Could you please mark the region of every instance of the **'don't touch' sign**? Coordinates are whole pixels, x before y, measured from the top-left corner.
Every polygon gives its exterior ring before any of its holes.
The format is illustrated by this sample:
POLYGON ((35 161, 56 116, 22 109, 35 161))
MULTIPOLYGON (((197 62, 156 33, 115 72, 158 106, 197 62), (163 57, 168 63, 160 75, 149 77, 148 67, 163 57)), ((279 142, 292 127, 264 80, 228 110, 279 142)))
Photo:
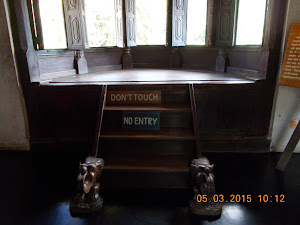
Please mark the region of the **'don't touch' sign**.
POLYGON ((161 92, 160 90, 148 91, 142 91, 138 90, 140 91, 109 91, 107 95, 107 103, 112 105, 114 104, 118 105, 135 104, 161 104, 161 92))
POLYGON ((144 112, 146 111, 123 111, 122 118, 122 128, 140 130, 160 130, 160 112, 158 111, 144 112))

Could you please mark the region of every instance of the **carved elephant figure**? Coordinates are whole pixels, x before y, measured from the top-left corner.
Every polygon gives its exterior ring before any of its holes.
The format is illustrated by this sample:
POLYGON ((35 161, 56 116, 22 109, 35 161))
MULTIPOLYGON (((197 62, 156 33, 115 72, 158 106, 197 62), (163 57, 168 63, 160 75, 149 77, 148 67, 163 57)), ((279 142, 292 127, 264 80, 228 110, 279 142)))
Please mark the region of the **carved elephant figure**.
POLYGON ((222 211, 222 204, 213 201, 213 197, 215 194, 215 187, 213 170, 215 165, 211 165, 208 159, 203 157, 196 159, 192 160, 190 168, 191 175, 193 183, 194 196, 193 200, 191 200, 189 205, 190 211, 194 214, 206 216, 217 216, 221 215, 222 211), (206 195, 207 201, 202 201, 198 202, 197 195, 206 195))
POLYGON ((77 182, 78 196, 77 194, 78 201, 83 202, 92 202, 99 198, 99 193, 100 185, 97 181, 101 174, 104 166, 104 160, 99 158, 92 157, 88 157, 85 161, 84 163, 80 163, 79 170, 80 171, 78 177, 77 182))
POLYGON ((194 187, 194 194, 196 198, 198 194, 207 195, 214 195, 215 193, 215 189, 214 176, 213 171, 214 165, 211 165, 207 158, 203 157, 201 158, 192 160, 190 171, 191 171, 191 175, 194 187))

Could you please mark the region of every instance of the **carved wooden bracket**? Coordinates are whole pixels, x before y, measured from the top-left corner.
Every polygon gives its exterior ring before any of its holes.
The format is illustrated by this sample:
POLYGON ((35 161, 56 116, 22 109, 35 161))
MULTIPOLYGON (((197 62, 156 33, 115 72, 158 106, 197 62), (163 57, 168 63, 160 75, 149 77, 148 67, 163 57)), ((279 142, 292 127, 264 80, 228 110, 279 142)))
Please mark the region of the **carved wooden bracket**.
POLYGON ((84 51, 82 50, 76 50, 75 53, 75 68, 77 72, 77 74, 84 74, 88 73, 88 68, 86 59, 84 55, 84 51))
POLYGON ((226 49, 220 49, 219 52, 219 54, 216 60, 216 72, 226 72, 228 64, 228 57, 226 49))

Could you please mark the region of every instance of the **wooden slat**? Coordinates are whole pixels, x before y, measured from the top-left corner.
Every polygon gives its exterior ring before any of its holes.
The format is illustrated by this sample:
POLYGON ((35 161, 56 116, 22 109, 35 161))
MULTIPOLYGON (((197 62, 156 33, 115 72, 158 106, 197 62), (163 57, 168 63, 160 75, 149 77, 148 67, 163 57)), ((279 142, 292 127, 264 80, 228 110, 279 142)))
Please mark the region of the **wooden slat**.
POLYGON ((127 46, 130 47, 138 45, 136 43, 136 5, 135 0, 125 0, 125 6, 126 20, 127 46))
POLYGON ((92 152, 92 156, 97 156, 98 153, 99 139, 101 132, 101 128, 103 115, 103 111, 105 106, 106 101, 107 87, 105 84, 102 88, 101 98, 100 99, 98 115, 97 120, 96 126, 94 139, 92 152))
POLYGON ((152 131, 134 130, 118 129, 114 129, 103 131, 100 137, 100 138, 111 139, 134 139, 165 140, 194 140, 195 138, 194 134, 193 133, 190 129, 175 129, 171 128, 173 129, 162 129, 159 131, 152 131))
POLYGON ((125 110, 132 111, 130 110, 135 111, 191 111, 191 109, 190 107, 186 105, 175 104, 173 105, 162 105, 144 106, 131 105, 115 106, 109 106, 107 105, 104 109, 104 110, 109 111, 127 111, 125 110))
POLYGON ((85 26, 83 10, 82 11, 83 5, 83 1, 79 1, 63 0, 63 1, 65 24, 67 41, 68 49, 72 49, 76 50, 83 49, 87 46, 87 40, 85 32, 85 26))
POLYGON ((128 156, 126 157, 123 156, 118 158, 114 156, 115 157, 106 157, 105 160, 106 165, 104 170, 116 171, 120 170, 124 171, 124 170, 128 171, 161 172, 189 172, 189 161, 191 160, 186 159, 176 156, 169 156, 161 157, 163 156, 131 157, 128 156))
POLYGON ((179 1, 177 0, 173 0, 172 21, 173 22, 172 27, 172 46, 184 46, 186 45, 187 31, 187 10, 188 0, 183 0, 179 1))
POLYGON ((44 82, 40 82, 41 87, 42 86, 78 86, 99 85, 114 85, 118 86, 133 85, 164 85, 168 86, 181 85, 185 85, 191 83, 199 85, 236 85, 234 86, 245 84, 253 84, 256 82, 251 80, 237 81, 146 81, 142 82, 138 81, 126 82, 113 82, 115 81, 109 82, 79 82, 59 82, 55 82, 51 81, 44 82))
POLYGON ((194 86, 193 84, 189 84, 189 88, 190 98, 191 105, 193 117, 194 132, 196 140, 197 156, 198 158, 202 157, 202 155, 200 143, 200 137, 199 126, 197 114, 196 102, 195 97, 194 86))

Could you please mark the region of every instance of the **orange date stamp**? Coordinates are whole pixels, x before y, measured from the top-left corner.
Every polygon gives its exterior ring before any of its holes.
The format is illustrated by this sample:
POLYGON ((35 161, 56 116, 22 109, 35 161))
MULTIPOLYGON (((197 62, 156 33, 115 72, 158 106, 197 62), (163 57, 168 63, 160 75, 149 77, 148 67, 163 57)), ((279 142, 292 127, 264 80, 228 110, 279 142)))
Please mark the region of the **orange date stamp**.
POLYGON ((285 201, 285 195, 283 194, 270 195, 266 194, 262 195, 255 195, 255 196, 250 194, 248 195, 232 194, 227 198, 222 194, 216 194, 209 198, 207 195, 203 195, 199 194, 197 196, 197 202, 200 203, 212 202, 219 203, 225 203, 229 202, 234 203, 250 203, 254 201, 257 201, 263 203, 284 203, 285 201))

